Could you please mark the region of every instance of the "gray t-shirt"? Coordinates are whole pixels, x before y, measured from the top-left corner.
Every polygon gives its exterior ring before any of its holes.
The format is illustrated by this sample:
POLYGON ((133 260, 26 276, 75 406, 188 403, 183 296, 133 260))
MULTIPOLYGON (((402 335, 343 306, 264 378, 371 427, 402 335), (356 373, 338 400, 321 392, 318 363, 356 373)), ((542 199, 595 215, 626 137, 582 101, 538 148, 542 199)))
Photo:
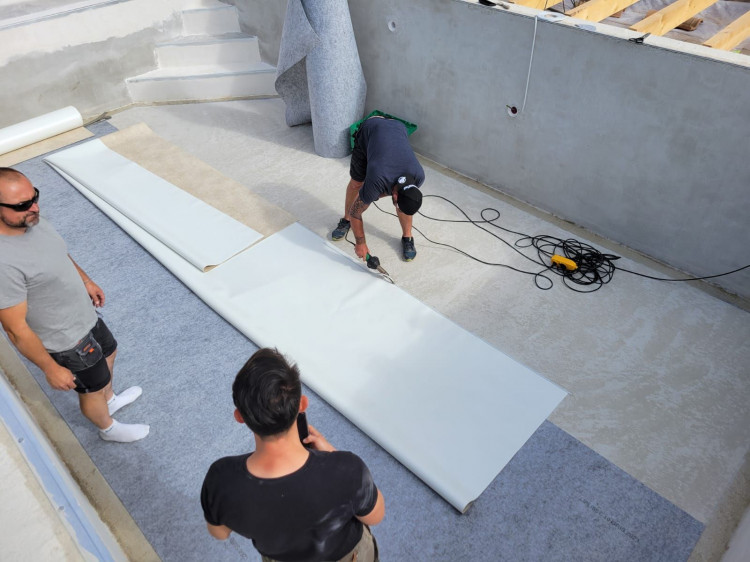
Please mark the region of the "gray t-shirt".
POLYGON ((65 351, 75 346, 97 323, 97 315, 80 276, 68 256, 66 244, 49 222, 41 217, 39 223, 27 229, 24 234, 17 236, 0 235, 0 309, 8 308, 27 301, 28 307, 26 320, 29 326, 38 336, 47 350, 51 352, 65 351))

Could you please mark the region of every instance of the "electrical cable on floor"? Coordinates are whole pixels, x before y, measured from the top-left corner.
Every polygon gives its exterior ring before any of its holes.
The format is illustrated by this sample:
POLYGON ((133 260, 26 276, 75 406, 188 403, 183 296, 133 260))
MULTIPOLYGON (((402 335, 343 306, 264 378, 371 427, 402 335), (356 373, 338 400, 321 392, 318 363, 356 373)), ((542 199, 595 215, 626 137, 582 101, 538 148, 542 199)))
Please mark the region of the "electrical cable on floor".
MULTIPOLYGON (((533 276, 537 287, 543 290, 552 288, 553 282, 548 273, 560 276, 567 287, 577 292, 587 293, 595 291, 611 281, 616 270, 654 280, 671 282, 694 281, 717 278, 750 268, 750 264, 724 273, 707 276, 676 279, 652 276, 625 269, 614 264, 620 257, 613 254, 603 253, 590 245, 575 239, 563 239, 548 235, 532 236, 503 227, 495 222, 500 218, 500 213, 496 208, 487 207, 480 212, 481 220, 471 219, 459 206, 449 199, 440 195, 426 194, 422 197, 440 199, 450 204, 463 215, 466 219, 442 219, 429 216, 420 210, 418 214, 425 218, 437 222, 458 223, 470 223, 499 240, 529 261, 544 268, 541 272, 526 271, 506 264, 489 262, 478 258, 452 245, 432 240, 413 225, 412 228, 428 241, 436 245, 450 248, 482 264, 501 267, 533 276), (487 225, 520 237, 512 244, 496 233, 482 226, 487 225), (537 259, 529 256, 518 248, 532 248, 536 249, 537 259)), ((383 209, 375 202, 375 207, 383 213, 393 216, 397 215, 383 209)))
MULTIPOLYGON (((419 214, 428 219, 440 222, 471 223, 504 243, 510 248, 515 251, 520 255, 538 265, 543 265, 530 258, 501 237, 491 231, 480 226, 481 223, 486 223, 499 228, 503 228, 491 222, 498 219, 500 214, 497 210, 489 208, 482 211, 482 221, 477 221, 470 219, 463 210, 454 203, 446 198, 436 195, 423 195, 423 197, 433 197, 443 199, 451 204, 465 216, 467 220, 457 220, 439 219, 427 216, 420 211, 419 214), (488 210, 493 211, 498 215, 492 219, 485 219, 484 214, 488 210)), ((428 241, 433 244, 450 248, 482 264, 510 269, 517 272, 533 276, 536 285, 539 289, 546 290, 551 289, 554 283, 551 278, 545 275, 546 271, 536 272, 523 270, 504 263, 495 263, 482 260, 452 245, 432 240, 416 227, 412 226, 412 230, 417 232, 428 241)), ((380 208, 375 201, 374 205, 382 212, 397 217, 395 213, 388 212, 380 208)))

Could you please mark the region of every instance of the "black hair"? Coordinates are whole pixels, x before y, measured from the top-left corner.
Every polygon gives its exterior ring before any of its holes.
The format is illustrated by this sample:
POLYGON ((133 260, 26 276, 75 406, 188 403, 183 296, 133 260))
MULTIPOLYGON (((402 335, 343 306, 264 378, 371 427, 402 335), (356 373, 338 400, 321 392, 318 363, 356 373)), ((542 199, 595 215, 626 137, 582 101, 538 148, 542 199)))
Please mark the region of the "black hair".
POLYGON ((262 437, 273 436, 287 431, 295 422, 299 410, 301 395, 301 385, 299 371, 296 365, 291 365, 277 349, 263 348, 254 353, 238 373, 232 386, 233 400, 247 426, 256 434, 262 437))

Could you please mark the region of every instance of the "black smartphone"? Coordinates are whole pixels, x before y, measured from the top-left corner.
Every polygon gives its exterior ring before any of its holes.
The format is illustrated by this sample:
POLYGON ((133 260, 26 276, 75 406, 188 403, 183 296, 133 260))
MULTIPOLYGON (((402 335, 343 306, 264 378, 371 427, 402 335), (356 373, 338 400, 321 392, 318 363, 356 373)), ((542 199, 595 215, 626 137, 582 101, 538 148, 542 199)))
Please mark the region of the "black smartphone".
POLYGON ((304 412, 298 413, 297 422, 297 427, 299 435, 300 441, 302 441, 305 446, 309 447, 309 444, 304 443, 304 439, 308 437, 309 433, 306 415, 304 412))

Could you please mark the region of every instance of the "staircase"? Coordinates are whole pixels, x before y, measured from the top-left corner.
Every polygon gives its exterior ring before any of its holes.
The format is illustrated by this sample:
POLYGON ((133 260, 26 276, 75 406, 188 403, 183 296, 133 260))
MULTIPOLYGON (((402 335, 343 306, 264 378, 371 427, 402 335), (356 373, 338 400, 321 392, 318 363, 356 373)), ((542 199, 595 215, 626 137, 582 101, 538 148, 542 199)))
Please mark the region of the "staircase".
POLYGON ((163 102, 213 100, 275 95, 275 67, 261 62, 257 38, 241 33, 236 7, 212 0, 196 0, 191 8, 182 11, 183 28, 181 37, 157 45, 155 49, 157 69, 125 80, 133 102, 163 102))

